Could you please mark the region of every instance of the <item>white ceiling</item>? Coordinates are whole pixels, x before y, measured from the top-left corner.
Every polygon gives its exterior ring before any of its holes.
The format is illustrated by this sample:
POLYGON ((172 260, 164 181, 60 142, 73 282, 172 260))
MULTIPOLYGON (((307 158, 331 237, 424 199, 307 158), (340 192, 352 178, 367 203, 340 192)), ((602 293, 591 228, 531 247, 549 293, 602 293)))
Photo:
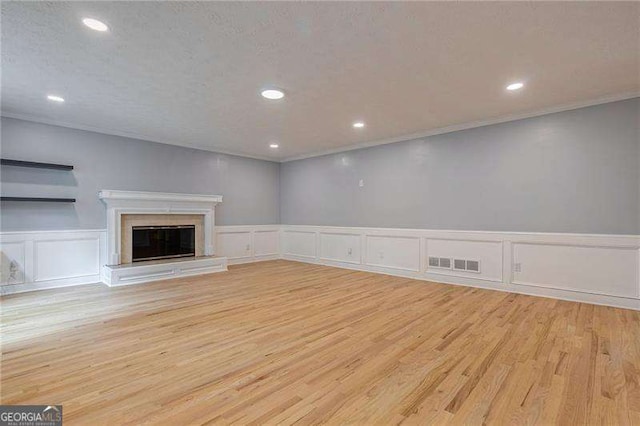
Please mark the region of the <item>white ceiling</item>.
POLYGON ((404 138, 448 127, 501 119, 569 105, 587 104, 598 100, 629 97, 640 92, 640 2, 477 3, 373 2, 276 3, 158 2, 2 2, 2 114, 202 149, 280 160, 404 138), (259 95, 260 88, 273 85, 283 88, 287 95, 283 101, 267 101, 259 95), (82 16, 104 20, 111 28, 109 33, 96 33, 81 25, 82 16), (527 86, 516 94, 503 90, 508 83, 520 80, 527 86), (67 98, 65 104, 55 104, 44 99, 51 92, 67 98), (368 124, 363 130, 354 130, 350 124, 359 118, 368 124), (276 152, 267 146, 274 140, 281 145, 276 152))

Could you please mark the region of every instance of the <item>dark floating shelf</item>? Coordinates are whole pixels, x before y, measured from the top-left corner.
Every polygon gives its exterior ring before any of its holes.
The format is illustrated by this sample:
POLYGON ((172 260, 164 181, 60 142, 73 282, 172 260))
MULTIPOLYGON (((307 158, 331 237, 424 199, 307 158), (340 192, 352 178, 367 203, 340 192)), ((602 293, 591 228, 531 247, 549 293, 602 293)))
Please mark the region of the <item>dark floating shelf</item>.
POLYGON ((6 201, 29 202, 46 202, 67 203, 72 203, 76 202, 76 198, 45 198, 23 197, 9 197, 1 196, 0 201, 6 201))
POLYGON ((6 159, 0 159, 0 164, 4 166, 12 166, 32 168, 46 169, 61 170, 67 170, 65 171, 73 170, 74 167, 71 165, 65 165, 49 163, 34 162, 18 160, 6 159))

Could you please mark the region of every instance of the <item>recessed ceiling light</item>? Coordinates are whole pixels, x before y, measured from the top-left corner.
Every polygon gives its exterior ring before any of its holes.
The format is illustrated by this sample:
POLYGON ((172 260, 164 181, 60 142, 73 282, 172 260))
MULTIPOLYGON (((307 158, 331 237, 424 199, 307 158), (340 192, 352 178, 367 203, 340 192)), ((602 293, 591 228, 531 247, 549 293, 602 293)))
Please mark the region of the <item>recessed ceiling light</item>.
POLYGON ((510 91, 515 91, 520 89, 524 87, 524 84, 521 82, 517 82, 510 84, 505 88, 510 91))
POLYGON ((109 27, 104 23, 98 20, 91 18, 84 18, 82 21, 84 25, 93 30, 101 32, 105 32, 108 31, 109 27))
POLYGON ((363 128, 365 126, 364 122, 354 122, 352 126, 355 128, 363 128))
POLYGON ((59 96, 55 95, 47 95, 47 98, 48 100, 56 102, 61 103, 65 101, 65 99, 59 96))
POLYGON ((275 143, 271 143, 269 146, 270 148, 275 149, 279 147, 279 144, 275 143))
POLYGON ((283 91, 278 89, 266 89, 261 92, 262 96, 267 99, 274 100, 282 99, 285 96, 283 91))

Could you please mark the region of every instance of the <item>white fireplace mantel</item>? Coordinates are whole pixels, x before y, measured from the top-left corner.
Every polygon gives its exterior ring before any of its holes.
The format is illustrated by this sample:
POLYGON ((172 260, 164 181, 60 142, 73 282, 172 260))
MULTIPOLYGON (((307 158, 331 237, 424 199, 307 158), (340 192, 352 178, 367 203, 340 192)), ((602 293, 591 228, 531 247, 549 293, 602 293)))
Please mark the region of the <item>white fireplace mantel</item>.
POLYGON ((215 206, 222 201, 222 196, 218 195, 189 194, 110 190, 101 190, 98 194, 99 198, 107 205, 107 238, 108 260, 110 265, 119 265, 121 261, 121 218, 123 214, 198 214, 204 216, 204 256, 210 256, 214 254, 214 242, 215 206))

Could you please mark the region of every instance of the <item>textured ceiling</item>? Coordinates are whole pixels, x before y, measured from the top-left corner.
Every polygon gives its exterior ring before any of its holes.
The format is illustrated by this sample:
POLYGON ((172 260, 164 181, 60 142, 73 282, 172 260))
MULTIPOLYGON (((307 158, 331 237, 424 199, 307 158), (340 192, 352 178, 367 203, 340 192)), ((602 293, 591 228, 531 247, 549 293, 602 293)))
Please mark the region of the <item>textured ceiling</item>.
POLYGON ((522 114, 570 104, 580 104, 607 97, 623 97, 640 91, 640 3, 590 2, 527 3, 328 2, 300 3, 136 2, 2 2, 2 113, 7 115, 174 144, 278 160, 401 138, 440 128, 522 114), (288 95, 281 101, 267 101, 259 96, 260 88, 271 85, 282 87, 288 95), (111 29, 109 33, 92 32, 80 23, 87 15, 107 22, 111 29), (525 90, 508 94, 503 86, 518 79, 526 82, 525 90), (64 104, 49 103, 44 97, 51 92, 67 98, 64 104), (356 118, 366 121, 366 129, 356 130, 350 126, 356 118), (267 147, 272 140, 281 143, 277 152, 267 147))

